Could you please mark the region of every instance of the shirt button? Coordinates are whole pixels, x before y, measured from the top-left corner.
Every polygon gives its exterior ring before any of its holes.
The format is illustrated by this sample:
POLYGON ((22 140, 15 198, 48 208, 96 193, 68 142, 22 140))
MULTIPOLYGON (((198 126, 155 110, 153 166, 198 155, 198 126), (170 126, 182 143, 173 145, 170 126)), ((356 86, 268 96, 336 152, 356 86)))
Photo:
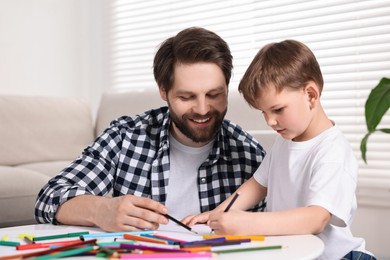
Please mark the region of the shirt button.
POLYGON ((206 183, 206 178, 201 178, 201 182, 202 184, 206 183))

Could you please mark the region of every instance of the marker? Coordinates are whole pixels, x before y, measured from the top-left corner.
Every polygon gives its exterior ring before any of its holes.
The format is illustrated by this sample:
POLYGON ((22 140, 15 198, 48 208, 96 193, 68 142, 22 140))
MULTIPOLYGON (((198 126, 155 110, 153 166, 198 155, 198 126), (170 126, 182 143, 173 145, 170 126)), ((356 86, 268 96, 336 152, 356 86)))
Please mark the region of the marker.
POLYGON ((209 252, 188 252, 186 253, 169 253, 149 254, 120 254, 120 258, 123 259, 160 259, 165 258, 169 259, 178 258, 202 258, 202 257, 206 258, 210 258, 214 256, 214 254, 209 252))
POLYGON ((169 243, 165 240, 154 238, 146 237, 138 235, 126 234, 123 235, 123 236, 125 239, 138 241, 147 242, 162 244, 167 244, 169 243))
POLYGON ((35 237, 34 236, 33 241, 37 241, 53 239, 65 238, 72 237, 77 237, 89 234, 88 230, 83 232, 76 232, 64 234, 55 235, 47 236, 35 237))
POLYGON ((177 252, 175 253, 189 252, 189 251, 176 248, 155 247, 151 246, 142 245, 128 244, 121 244, 120 247, 121 249, 125 249, 136 250, 134 249, 143 250, 148 250, 158 252, 177 252))
POLYGON ((236 240, 249 239, 253 241, 264 241, 265 237, 260 235, 225 235, 203 235, 202 237, 205 239, 207 239, 223 237, 227 240, 236 240))
POLYGON ((234 249, 216 250, 212 250, 213 253, 221 254, 228 253, 244 252, 248 251, 265 250, 282 249, 282 246, 280 245, 276 245, 274 246, 270 246, 256 247, 240 248, 234 249))
POLYGON ((11 246, 15 247, 20 245, 20 242, 6 241, 1 240, 0 242, 0 246, 11 246))
POLYGON ((156 232, 153 230, 146 230, 142 231, 124 232, 115 232, 103 233, 99 233, 83 235, 80 237, 81 239, 82 240, 94 238, 114 237, 123 237, 124 234, 140 235, 145 234, 153 234, 156 232))

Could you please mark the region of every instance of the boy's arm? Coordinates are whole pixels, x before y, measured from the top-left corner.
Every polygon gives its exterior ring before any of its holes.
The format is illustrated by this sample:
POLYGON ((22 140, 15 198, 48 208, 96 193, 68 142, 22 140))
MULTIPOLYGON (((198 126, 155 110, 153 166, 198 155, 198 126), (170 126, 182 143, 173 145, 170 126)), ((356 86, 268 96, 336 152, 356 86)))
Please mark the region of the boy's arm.
POLYGON ((264 199, 266 195, 267 189, 261 185, 252 177, 239 187, 234 193, 218 206, 214 210, 195 215, 188 216, 181 221, 190 226, 199 223, 204 223, 208 222, 210 214, 224 211, 236 193, 240 194, 239 196, 229 210, 238 209, 243 210, 247 210, 252 208, 258 204, 264 199))
POLYGON ((216 234, 227 234, 236 235, 240 234, 253 235, 285 235, 308 234, 317 234, 322 232, 329 221, 330 221, 331 215, 327 210, 319 206, 307 206, 283 211, 271 212, 245 212, 238 210, 231 210, 226 213, 220 213, 211 215, 209 221, 210 227, 214 230, 216 234))

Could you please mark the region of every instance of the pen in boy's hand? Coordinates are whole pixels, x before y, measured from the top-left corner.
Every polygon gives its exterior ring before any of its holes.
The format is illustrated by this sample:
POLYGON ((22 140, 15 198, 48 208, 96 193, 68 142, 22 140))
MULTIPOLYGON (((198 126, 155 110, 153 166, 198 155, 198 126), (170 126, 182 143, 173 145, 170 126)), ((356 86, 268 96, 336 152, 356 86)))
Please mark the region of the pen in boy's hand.
MULTIPOLYGON (((231 207, 238 197, 239 195, 239 193, 237 192, 227 206, 224 211, 224 212, 228 212, 231 207)), ((211 229, 210 233, 211 233, 215 230, 211 229)))
POLYGON ((237 192, 227 206, 224 211, 224 212, 228 212, 231 207, 238 197, 239 195, 239 193, 237 192))

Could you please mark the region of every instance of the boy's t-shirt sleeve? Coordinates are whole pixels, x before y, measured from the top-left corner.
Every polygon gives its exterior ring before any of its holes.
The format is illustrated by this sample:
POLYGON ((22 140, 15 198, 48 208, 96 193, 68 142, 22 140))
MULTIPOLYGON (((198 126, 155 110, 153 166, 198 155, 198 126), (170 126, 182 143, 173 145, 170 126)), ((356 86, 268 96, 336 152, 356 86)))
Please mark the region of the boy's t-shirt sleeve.
POLYGON ((355 194, 356 184, 356 179, 351 172, 350 163, 347 158, 341 156, 336 159, 327 161, 316 166, 311 177, 309 198, 307 202, 308 206, 313 205, 321 206, 329 211, 332 215, 331 224, 342 227, 348 226, 351 222, 351 217, 353 212, 356 208, 356 198, 355 194))

